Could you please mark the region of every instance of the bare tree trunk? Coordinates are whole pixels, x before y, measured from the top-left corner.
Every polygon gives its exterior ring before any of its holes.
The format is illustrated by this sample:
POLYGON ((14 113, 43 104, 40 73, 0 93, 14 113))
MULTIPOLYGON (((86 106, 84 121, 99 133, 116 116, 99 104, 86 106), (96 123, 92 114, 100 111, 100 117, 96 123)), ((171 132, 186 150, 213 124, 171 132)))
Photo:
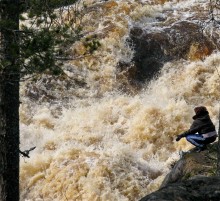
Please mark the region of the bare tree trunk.
POLYGON ((19 60, 18 62, 19 54, 19 44, 17 31, 19 30, 19 0, 5 0, 0 2, 0 21, 8 26, 3 25, 1 28, 1 42, 0 40, 1 48, 1 53, 0 60, 1 64, 0 69, 0 201, 19 201, 19 77, 19 60))
POLYGON ((217 152, 218 150, 217 155, 217 175, 220 176, 220 107, 219 109, 219 121, 218 136, 218 149, 217 152))
POLYGON ((5 184, 6 186, 4 175, 5 170, 6 166, 6 144, 5 140, 6 132, 6 119, 4 105, 4 94, 4 88, 2 80, 2 75, 0 75, 0 200, 5 200, 6 195, 5 190, 5 184))

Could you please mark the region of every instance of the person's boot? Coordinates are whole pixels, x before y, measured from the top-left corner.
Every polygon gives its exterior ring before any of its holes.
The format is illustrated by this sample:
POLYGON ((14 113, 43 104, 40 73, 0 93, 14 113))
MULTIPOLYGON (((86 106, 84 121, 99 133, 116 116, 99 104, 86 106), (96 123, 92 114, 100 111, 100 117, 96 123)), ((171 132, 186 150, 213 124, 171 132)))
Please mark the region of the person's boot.
POLYGON ((200 152, 205 150, 206 149, 207 149, 206 145, 202 146, 204 147, 196 147, 195 151, 199 153, 200 152))

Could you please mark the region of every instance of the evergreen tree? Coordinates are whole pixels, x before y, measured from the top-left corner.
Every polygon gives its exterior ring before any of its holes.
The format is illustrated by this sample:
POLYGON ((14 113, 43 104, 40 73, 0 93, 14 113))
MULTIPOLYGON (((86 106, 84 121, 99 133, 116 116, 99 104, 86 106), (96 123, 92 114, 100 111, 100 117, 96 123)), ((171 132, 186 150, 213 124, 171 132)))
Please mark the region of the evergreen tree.
POLYGON ((19 135, 19 86, 20 78, 29 74, 46 72, 58 75, 63 73, 58 58, 68 56, 64 54, 63 48, 82 38, 80 20, 83 14, 78 10, 79 0, 71 0, 67 1, 57 0, 31 0, 27 2, 20 0, 1 0, 0 3, 0 145, 0 201, 19 201, 19 151, 19 135), (66 6, 71 4, 75 6, 66 6))
POLYGON ((20 77, 19 70, 19 64, 18 60, 19 56, 19 45, 18 47, 19 39, 16 30, 19 30, 19 0, 10 0, 6 1, 1 1, 1 18, 1 44, 0 83, 0 152, 0 200, 3 201, 15 200, 19 200, 19 133, 19 81, 20 77))

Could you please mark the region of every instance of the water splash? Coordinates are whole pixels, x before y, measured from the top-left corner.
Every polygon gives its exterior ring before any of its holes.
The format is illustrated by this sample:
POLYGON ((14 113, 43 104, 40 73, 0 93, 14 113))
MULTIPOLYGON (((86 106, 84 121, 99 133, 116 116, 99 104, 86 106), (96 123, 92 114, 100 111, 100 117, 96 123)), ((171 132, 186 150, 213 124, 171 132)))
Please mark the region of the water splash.
MULTIPOLYGON (((145 86, 142 91, 138 92, 133 96, 118 91, 116 87, 119 81, 115 79, 117 72, 117 63, 122 60, 130 63, 134 51, 125 43, 132 20, 139 23, 144 19, 148 20, 156 14, 150 11, 155 8, 162 9, 161 5, 154 7, 142 4, 146 1, 139 2, 111 1, 97 8, 110 11, 105 15, 101 12, 92 15, 102 19, 100 23, 95 19, 89 26, 94 31, 101 31, 106 35, 101 40, 102 46, 100 50, 95 53, 96 59, 90 57, 69 63, 68 70, 70 78, 77 74, 79 80, 83 79, 86 85, 68 85, 66 79, 57 81, 42 79, 33 85, 25 83, 21 86, 22 104, 20 109, 21 129, 21 150, 34 146, 38 147, 30 155, 30 159, 21 160, 20 185, 21 191, 21 200, 28 201, 62 201, 71 200, 94 201, 118 200, 122 201, 137 200, 158 188, 172 163, 179 158, 178 150, 186 150, 192 147, 184 139, 179 142, 175 142, 175 136, 189 127, 192 121, 193 107, 197 105, 206 105, 216 126, 218 122, 219 93, 220 85, 217 68, 220 72, 220 53, 214 53, 203 61, 188 61, 182 60, 166 63, 158 76, 145 86), (47 90, 47 94, 42 93, 47 90), (93 22, 95 27, 91 26, 93 22)), ((80 42, 73 47, 72 51, 79 51, 82 44, 80 42)), ((170 5, 168 1, 163 7, 167 9, 170 5)))

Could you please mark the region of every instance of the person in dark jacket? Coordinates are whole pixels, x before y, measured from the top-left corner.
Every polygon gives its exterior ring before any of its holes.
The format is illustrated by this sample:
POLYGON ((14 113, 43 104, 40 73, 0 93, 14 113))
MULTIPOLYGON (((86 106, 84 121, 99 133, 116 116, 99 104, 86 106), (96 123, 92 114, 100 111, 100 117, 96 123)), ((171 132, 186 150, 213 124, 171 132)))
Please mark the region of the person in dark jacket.
POLYGON ((201 106, 194 108, 195 114, 192 118, 195 119, 190 127, 190 129, 181 134, 177 136, 176 141, 178 141, 182 138, 185 137, 187 141, 196 146, 196 150, 199 152, 205 149, 206 149, 206 145, 215 141, 217 137, 217 135, 215 127, 213 123, 210 118, 209 113, 206 108, 207 107, 201 106))

